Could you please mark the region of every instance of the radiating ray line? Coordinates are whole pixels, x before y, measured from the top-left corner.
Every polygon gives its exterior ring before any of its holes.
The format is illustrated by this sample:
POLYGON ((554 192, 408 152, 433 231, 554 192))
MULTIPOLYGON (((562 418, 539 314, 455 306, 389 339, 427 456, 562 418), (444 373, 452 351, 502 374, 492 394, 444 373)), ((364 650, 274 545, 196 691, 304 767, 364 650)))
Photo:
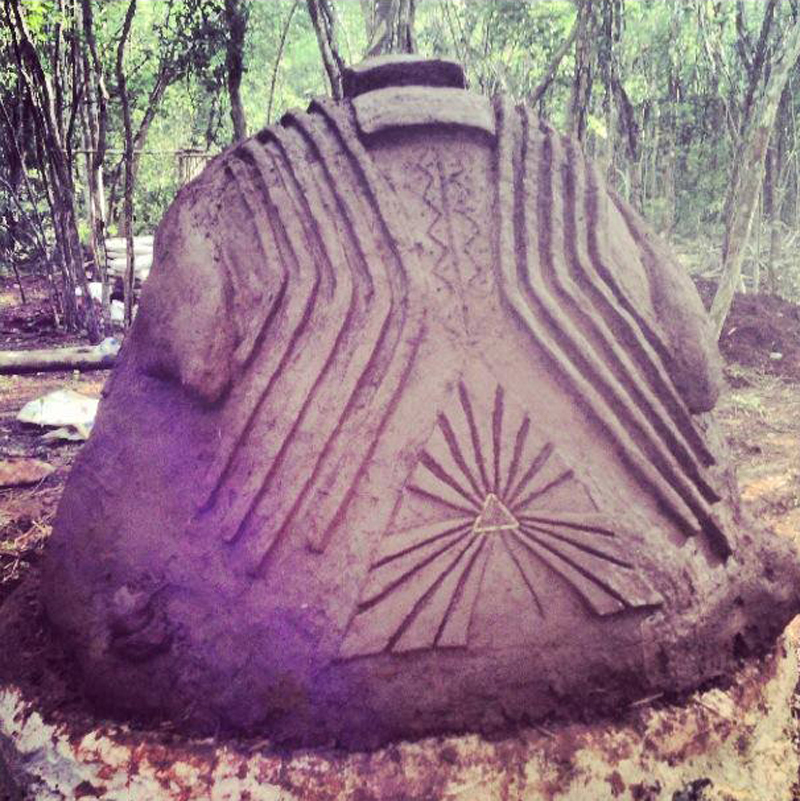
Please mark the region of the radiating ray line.
POLYGON ((516 509, 523 509, 534 500, 538 499, 565 482, 573 478, 573 471, 568 469, 555 478, 542 488, 533 492, 517 503, 511 509, 512 513, 516 513, 516 509))
POLYGON ((511 504, 528 485, 535 476, 544 466, 548 460, 554 449, 552 443, 547 442, 541 449, 513 491, 508 497, 507 501, 507 505, 511 504))
POLYGON ((502 428, 504 408, 504 397, 503 388, 498 384, 495 395, 495 399, 492 423, 493 447, 493 465, 494 469, 493 480, 493 491, 495 494, 499 493, 502 428))
MULTIPOLYGON (((515 536, 533 553, 536 553, 523 538, 523 535, 527 537, 533 542, 567 564, 573 569, 586 579, 590 581, 609 595, 614 598, 625 606, 630 608, 630 605, 622 595, 607 584, 601 579, 545 541, 536 536, 530 532, 519 529, 511 533, 515 536)), ((552 566, 553 569, 559 572, 558 567, 552 566)))
POLYGON ((526 413, 516 435, 512 460, 502 494, 503 496, 507 495, 516 477, 516 475, 527 438, 530 426, 530 419, 526 413))
POLYGON ((539 613, 543 617, 545 617, 545 611, 536 591, 527 576, 519 560, 510 545, 507 538, 508 531, 502 531, 501 536, 505 549, 514 563, 521 576, 523 581, 532 597, 539 613))
POLYGON ((472 527, 472 523, 465 523, 436 534, 424 540, 417 542, 410 546, 406 547, 402 550, 381 558, 372 565, 371 571, 428 545, 436 541, 454 534, 462 532, 467 533, 472 527))
POLYGON ((394 646, 411 625, 418 614, 441 584, 455 568, 472 545, 478 535, 473 535, 468 544, 464 547, 447 567, 439 574, 431 585, 416 602, 409 613, 404 619, 389 640, 384 650, 388 652, 392 650, 394 646))
MULTIPOLYGON (((438 645, 441 637, 450 619, 451 614, 461 600, 463 593, 475 565, 480 555, 486 546, 486 537, 478 538, 478 546, 465 567, 459 579, 456 587, 434 638, 434 646, 438 645)), ((468 628, 471 618, 471 612, 466 627, 468 628)), ((470 546, 477 540, 473 540, 470 544, 470 546)))
POLYGON ((523 533, 527 533, 535 535, 537 532, 549 536, 566 543, 586 553, 605 560, 624 568, 633 569, 634 566, 630 563, 623 561, 589 545, 572 539, 568 536, 546 528, 528 524, 522 524, 518 527, 523 533))
POLYGON ((449 486, 460 495, 469 501, 475 503, 478 509, 480 509, 481 503, 478 497, 470 493, 461 486, 456 479, 451 476, 427 451, 423 451, 420 456, 420 463, 426 468, 438 479, 449 486))
POLYGON ((475 458, 480 474, 485 494, 491 491, 483 456, 478 430, 470 400, 465 386, 463 382, 459 382, 459 396, 468 424, 475 458))
MULTIPOLYGON (((422 570, 444 553, 453 548, 463 541, 466 537, 470 537, 470 532, 469 530, 451 542, 440 548, 430 555, 421 561, 413 565, 405 572, 381 590, 378 594, 366 599, 359 604, 359 613, 367 610, 373 607, 393 592, 415 574, 422 570)), ((469 544, 478 536, 473 534, 469 544)))
POLYGON ((415 485, 409 484, 407 487, 408 491, 462 513, 466 518, 475 519, 475 511, 458 505, 425 490, 420 488, 415 485))
POLYGON ((446 441, 451 454, 456 464, 460 469, 478 497, 480 497, 485 494, 480 488, 465 459, 461 451, 456 437, 448 418, 444 413, 440 413, 437 418, 440 429, 446 441))
POLYGON ((616 537, 615 532, 606 527, 589 522, 590 518, 596 516, 591 513, 586 513, 552 512, 548 510, 543 510, 536 514, 518 515, 519 521, 523 521, 576 529, 599 534, 608 538, 616 537))

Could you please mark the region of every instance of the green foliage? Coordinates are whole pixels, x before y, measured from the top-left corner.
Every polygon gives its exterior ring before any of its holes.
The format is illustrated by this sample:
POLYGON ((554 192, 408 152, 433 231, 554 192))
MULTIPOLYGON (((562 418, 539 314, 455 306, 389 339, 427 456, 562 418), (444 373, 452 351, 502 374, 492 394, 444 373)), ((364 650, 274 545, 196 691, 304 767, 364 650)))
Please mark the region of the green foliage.
MULTIPOLYGON (((598 24, 584 149, 601 160, 609 180, 652 219, 683 238, 719 233, 725 199, 735 158, 740 108, 748 83, 746 55, 755 46, 767 4, 761 0, 743 0, 743 17, 737 21, 737 3, 714 0, 594 0, 598 24), (630 106, 630 115, 623 114, 623 97, 630 106)), ((161 0, 139 3, 125 59, 134 130, 152 114, 139 164, 135 197, 136 233, 152 232, 179 187, 176 150, 193 147, 213 155, 228 146, 232 138, 226 67, 227 31, 224 0, 161 0)), ((528 102, 577 21, 576 3, 569 0, 418 0, 415 35, 421 54, 454 58, 464 64, 471 89, 490 94, 503 91, 519 102, 528 102)), ((303 0, 244 0, 247 21, 241 94, 250 134, 327 91, 315 32, 303 0)), ((95 27, 109 95, 108 155, 105 165, 106 186, 115 186, 123 140, 118 90, 112 77, 117 42, 128 2, 94 2, 95 27)), ((799 155, 795 147, 800 106, 800 79, 795 75, 781 122, 786 140, 779 209, 786 236, 797 228, 799 155)), ((566 125, 575 68, 575 46, 569 47, 535 110, 558 129, 566 125)), ((366 29, 359 1, 333 0, 343 60, 357 63, 366 49, 366 29)), ((25 18, 36 46, 49 55, 60 6, 54 0, 31 0, 24 4, 25 18)), ((24 120, 25 99, 19 96, 8 31, 0 28, 0 98, 24 120)), ((0 178, 16 186, 8 126, 0 119, 0 178)), ((792 3, 778 3, 770 48, 791 16, 792 3)), ((24 218, 0 184, 0 218, 24 218)), ((31 151, 24 162, 36 191, 42 193, 31 151)), ((47 211, 41 193, 25 208, 47 211)), ((78 193, 79 212, 85 214, 83 194, 78 193)))

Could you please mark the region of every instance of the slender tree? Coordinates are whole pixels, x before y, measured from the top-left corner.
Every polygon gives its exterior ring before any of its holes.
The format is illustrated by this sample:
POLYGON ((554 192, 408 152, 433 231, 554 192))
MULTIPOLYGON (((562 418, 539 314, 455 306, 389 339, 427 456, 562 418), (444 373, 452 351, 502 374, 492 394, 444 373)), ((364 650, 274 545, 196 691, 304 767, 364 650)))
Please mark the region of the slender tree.
POLYGON ((230 110, 233 127, 233 142, 244 140, 247 135, 247 126, 244 108, 241 96, 241 84, 244 72, 244 46, 249 10, 248 4, 242 0, 224 0, 224 15, 228 30, 228 34, 226 46, 226 60, 227 84, 230 103, 230 110))
POLYGON ((282 26, 277 50, 275 56, 270 84, 267 109, 266 122, 270 124, 272 117, 272 113, 278 72, 280 67, 290 26, 295 13, 300 3, 300 0, 293 0, 292 4, 282 26))
POLYGON ((64 283, 63 300, 64 322, 69 329, 76 330, 85 325, 91 341, 100 341, 101 327, 90 298, 78 228, 75 187, 72 170, 74 125, 79 114, 80 82, 76 80, 67 83, 80 66, 75 38, 75 17, 67 14, 63 6, 58 7, 48 72, 34 44, 22 5, 16 0, 4 0, 5 19, 12 38, 14 54, 26 94, 33 106, 37 144, 37 156, 48 195, 48 200, 56 236, 60 264, 64 283), (64 45, 69 27, 69 47, 64 45), (77 295, 83 299, 80 307, 76 301, 77 295))
POLYGON ((576 41, 580 27, 581 19, 579 13, 568 35, 555 52, 546 69, 543 76, 537 85, 528 97, 527 101, 530 106, 534 106, 538 104, 552 84, 555 78, 559 68, 564 58, 574 45, 576 41))
POLYGON ((99 55, 95 31, 92 0, 81 0, 81 12, 84 41, 82 68, 83 84, 82 122, 87 192, 87 207, 90 231, 89 244, 102 285, 101 304, 104 328, 110 330, 110 290, 106 267, 106 209, 103 168, 106 154, 108 123, 108 93, 106 88, 103 65, 99 55))
POLYGON ((366 56, 374 56, 390 53, 413 53, 417 51, 414 36, 414 26, 416 10, 416 0, 360 0, 365 23, 368 44, 366 56))
POLYGON ((122 106, 125 144, 124 155, 125 174, 124 179, 124 230, 126 241, 126 266, 123 280, 124 294, 124 320, 126 327, 132 323, 135 270, 133 223, 134 141, 127 84, 124 68, 124 54, 136 9, 136 0, 130 0, 120 36, 117 44, 115 70, 118 87, 117 88, 122 106))
POLYGON ((764 164, 771 133, 773 129, 782 94, 791 72, 800 57, 800 15, 786 34, 782 54, 772 65, 758 100, 750 103, 751 112, 748 116, 736 161, 738 165, 730 188, 726 205, 728 212, 722 250, 722 277, 711 307, 711 316, 717 337, 721 334, 740 277, 746 247, 764 176, 764 164))
POLYGON ((324 69, 330 86, 331 96, 335 99, 341 99, 343 95, 342 84, 342 73, 344 62, 339 51, 336 15, 331 0, 307 0, 307 6, 316 35, 324 69))
POLYGON ((579 0, 576 39, 575 68, 567 118, 567 128, 582 143, 585 138, 597 57, 596 51, 598 28, 598 7, 601 0, 579 0))

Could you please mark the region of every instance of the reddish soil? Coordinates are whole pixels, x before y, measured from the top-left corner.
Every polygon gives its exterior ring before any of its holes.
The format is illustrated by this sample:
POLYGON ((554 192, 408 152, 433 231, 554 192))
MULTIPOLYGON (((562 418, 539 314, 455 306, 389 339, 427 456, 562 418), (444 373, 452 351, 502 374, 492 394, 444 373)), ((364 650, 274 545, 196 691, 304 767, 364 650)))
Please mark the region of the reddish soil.
MULTIPOLYGON (((760 293, 756 294, 736 294, 720 340, 720 349, 726 363, 756 368, 763 372, 800 381, 800 306, 777 296, 760 293)), ((716 288, 716 282, 698 278, 696 284, 706 307, 710 307, 716 288)))
POLYGON ((23 278, 23 288, 28 302, 22 305, 20 291, 15 281, 0 278, 0 350, 21 350, 56 347, 78 344, 86 344, 78 334, 67 334, 56 327, 52 307, 49 301, 46 281, 37 276, 23 278))

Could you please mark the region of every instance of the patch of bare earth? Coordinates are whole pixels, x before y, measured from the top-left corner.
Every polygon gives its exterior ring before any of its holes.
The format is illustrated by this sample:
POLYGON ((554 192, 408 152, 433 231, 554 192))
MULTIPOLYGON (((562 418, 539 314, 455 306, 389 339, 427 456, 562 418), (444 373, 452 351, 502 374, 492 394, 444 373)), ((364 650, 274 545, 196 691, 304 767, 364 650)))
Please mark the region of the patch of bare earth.
MULTIPOLYGON (((50 531, 57 504, 72 462, 80 447, 77 443, 56 441, 48 443, 41 439, 42 430, 17 422, 16 415, 25 403, 57 389, 67 388, 98 398, 108 373, 49 372, 23 375, 0 375, 0 459, 37 459, 52 465, 56 470, 34 486, 0 488, 0 603, 19 582, 29 567, 37 561, 50 531)), ((24 279, 23 285, 28 303, 21 305, 19 288, 9 280, 0 280, 0 350, 30 350, 85 344, 78 335, 65 334, 56 328, 44 281, 35 277, 24 279)))

